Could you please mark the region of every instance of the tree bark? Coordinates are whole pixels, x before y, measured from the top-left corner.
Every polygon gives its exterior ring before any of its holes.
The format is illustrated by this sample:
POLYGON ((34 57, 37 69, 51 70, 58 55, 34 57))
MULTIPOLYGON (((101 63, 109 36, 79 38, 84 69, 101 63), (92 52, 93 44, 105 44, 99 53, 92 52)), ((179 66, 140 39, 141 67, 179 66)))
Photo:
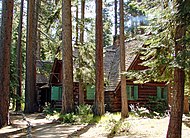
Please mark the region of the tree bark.
POLYGON ((80 31, 80 41, 83 45, 84 41, 84 26, 85 12, 85 0, 81 0, 81 18, 80 31))
POLYGON ((63 5, 62 12, 62 24, 63 22, 62 29, 62 50, 63 48, 62 54, 63 58, 62 56, 63 75, 62 88, 63 92, 62 103, 62 108, 61 113, 70 113, 74 111, 74 107, 73 92, 73 69, 72 44, 72 31, 71 12, 71 0, 62 0, 62 7, 63 5))
POLYGON ((102 12, 102 0, 96 0, 96 64, 95 62, 96 70, 96 82, 95 87, 96 85, 95 92, 95 104, 94 115, 96 116, 100 116, 104 114, 105 113, 104 100, 104 83, 103 60, 103 29, 102 12))
POLYGON ((36 27, 35 20, 35 0, 29 0, 28 5, 28 9, 27 14, 28 12, 27 23, 27 37, 26 54, 26 70, 25 95, 25 113, 32 113, 36 111, 37 111, 37 103, 36 86, 36 49, 36 29, 33 29, 36 27))
POLYGON ((79 11, 78 4, 78 0, 76 0, 76 37, 75 44, 78 45, 78 41, 79 31, 79 11))
POLYGON ((12 29, 13 11, 13 7, 14 3, 13 0, 2 0, 2 14, 0 34, 0 128, 4 127, 4 126, 8 125, 9 104, 9 94, 10 88, 9 90, 10 84, 10 51, 11 43, 12 29))
MULTIPOLYGON (((184 69, 182 68, 175 67, 174 72, 174 88, 173 99, 172 103, 170 120, 169 122, 167 134, 167 138, 181 138, 182 120, 183 111, 184 99, 184 90, 185 76, 184 69)), ((176 27, 175 38, 175 56, 179 56, 177 55, 184 50, 184 44, 183 44, 178 40, 181 39, 185 36, 186 28, 185 26, 181 24, 176 27)))
MULTIPOLYGON (((125 68, 125 51, 124 36, 124 17, 123 4, 123 0, 120 0, 120 69, 121 73, 122 73, 126 71, 125 68)), ((121 118, 125 118, 129 116, 128 113, 128 102, 126 90, 126 76, 122 74, 121 75, 121 101, 122 105, 121 108, 122 106, 121 113, 121 118)))
POLYGON ((117 16, 117 11, 118 7, 117 9, 118 1, 119 0, 115 0, 114 4, 115 4, 114 10, 115 12, 115 36, 116 38, 118 33, 117 30, 117 26, 118 22, 117 19, 118 21, 117 16))
MULTIPOLYGON (((84 28, 85 24, 84 26, 85 12, 85 0, 81 0, 81 18, 80 33, 80 43, 81 45, 79 46, 83 46, 84 42, 84 28)), ((82 76, 79 80, 79 104, 84 104, 84 85, 82 76)), ((79 67, 83 67, 80 65, 82 64, 81 61, 82 56, 80 54, 79 56, 79 67)))
POLYGON ((37 45, 36 43, 36 60, 40 60, 41 58, 41 34, 40 29, 37 28, 40 28, 40 23, 38 22, 39 20, 39 14, 41 11, 41 0, 36 0, 36 7, 35 5, 36 9, 36 34, 37 32, 36 37, 37 38, 36 41, 37 45))
POLYGON ((17 77, 18 82, 17 91, 17 95, 19 98, 20 99, 16 99, 16 111, 20 111, 21 110, 21 106, 22 90, 22 32, 23 16, 23 12, 24 0, 21 0, 20 14, 19 25, 18 33, 17 48, 17 75, 18 79, 17 77))

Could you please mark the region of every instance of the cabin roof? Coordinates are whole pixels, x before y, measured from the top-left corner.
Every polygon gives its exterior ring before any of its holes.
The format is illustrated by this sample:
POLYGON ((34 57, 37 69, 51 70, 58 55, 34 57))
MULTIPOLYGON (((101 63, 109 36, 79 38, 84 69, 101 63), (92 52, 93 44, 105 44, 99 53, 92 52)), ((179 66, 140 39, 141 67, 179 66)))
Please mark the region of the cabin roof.
POLYGON ((50 67, 52 66, 52 62, 50 61, 48 61, 36 60, 36 67, 37 71, 36 76, 36 84, 44 83, 44 84, 49 82, 49 75, 46 75, 50 73, 48 69, 47 70, 47 66, 51 66, 50 67))
MULTIPOLYGON (((119 83, 120 81, 120 47, 115 47, 114 45, 105 48, 104 59, 104 70, 105 76, 108 82, 108 84, 106 87, 106 91, 114 91, 119 83)), ((128 71, 138 54, 137 55, 137 51, 141 46, 142 48, 143 43, 140 41, 136 39, 132 39, 134 40, 130 40, 126 42, 125 43, 125 49, 126 47, 125 56, 125 63, 126 71, 128 71)))

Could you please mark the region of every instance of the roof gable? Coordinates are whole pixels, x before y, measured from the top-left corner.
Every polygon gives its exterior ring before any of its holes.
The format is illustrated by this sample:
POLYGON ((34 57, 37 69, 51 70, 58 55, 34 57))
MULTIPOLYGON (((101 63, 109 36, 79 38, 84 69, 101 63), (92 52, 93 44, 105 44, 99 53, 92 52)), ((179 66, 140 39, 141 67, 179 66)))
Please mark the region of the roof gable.
MULTIPOLYGON (((105 51, 104 64, 104 70, 106 78, 108 82, 108 86, 107 84, 106 89, 108 91, 112 91, 116 88, 120 81, 120 47, 116 48, 113 46, 111 47, 105 48, 106 53, 105 51)), ((125 56, 125 63, 126 71, 133 67, 132 64, 132 63, 136 63, 133 61, 135 60, 137 56, 137 52, 136 54, 138 48, 142 47, 143 43, 135 39, 134 40, 130 40, 125 43, 125 49, 126 47, 125 56)))

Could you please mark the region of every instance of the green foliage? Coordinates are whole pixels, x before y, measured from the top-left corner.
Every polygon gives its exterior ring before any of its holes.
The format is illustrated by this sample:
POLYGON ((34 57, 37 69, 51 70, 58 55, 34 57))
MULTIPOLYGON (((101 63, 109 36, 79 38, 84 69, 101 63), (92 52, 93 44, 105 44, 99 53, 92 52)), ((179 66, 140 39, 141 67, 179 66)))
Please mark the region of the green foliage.
POLYGON ((136 116, 143 117, 153 118, 154 116, 147 108, 138 106, 137 104, 137 106, 131 105, 130 104, 131 113, 130 111, 131 114, 136 116))
POLYGON ((83 116, 90 114, 92 114, 92 106, 90 105, 84 104, 86 105, 81 105, 77 106, 77 114, 80 115, 85 115, 83 116))
POLYGON ((82 79, 84 83, 94 84, 95 82, 95 45, 96 44, 88 42, 90 43, 86 43, 82 46, 76 46, 76 49, 77 47, 79 53, 78 57, 74 58, 74 64, 77 65, 78 65, 75 69, 74 67, 75 76, 74 76, 78 81, 78 79, 82 79))
POLYGON ((157 98, 155 97, 149 97, 149 100, 147 104, 143 106, 135 105, 130 105, 131 112, 130 112, 132 115, 142 117, 153 118, 157 117, 156 118, 164 117, 163 116, 168 115, 166 114, 168 107, 167 109, 167 104, 165 100, 157 100, 157 98))
POLYGON ((149 97, 148 102, 146 105, 146 109, 147 107, 150 111, 150 112, 154 113, 155 112, 159 114, 159 116, 164 116, 166 111, 168 108, 167 101, 165 99, 159 100, 158 101, 157 97, 151 96, 153 97, 149 97))
POLYGON ((76 112, 77 118, 76 122, 81 124, 86 123, 90 123, 91 122, 92 124, 93 117, 92 110, 92 106, 90 105, 80 105, 78 106, 77 107, 77 111, 76 112))
POLYGON ((92 108, 90 105, 81 105, 77 106, 77 108, 76 113, 60 114, 59 116, 59 120, 63 122, 64 123, 79 124, 94 123, 95 119, 93 119, 92 108))
POLYGON ((42 112, 46 115, 52 115, 56 112, 50 107, 52 106, 48 105, 44 107, 43 106, 43 111, 42 112))
POLYGON ((174 50, 175 40, 174 38, 176 22, 175 21, 175 13, 176 11, 171 7, 164 3, 160 3, 160 1, 153 1, 148 4, 146 1, 143 1, 141 7, 145 6, 145 7, 149 9, 146 13, 149 15, 149 25, 146 30, 150 35, 144 39, 145 43, 144 46, 140 49, 141 57, 140 57, 143 62, 141 65, 146 66, 149 68, 147 70, 137 71, 131 71, 127 74, 131 76, 131 79, 135 79, 139 80, 139 82, 143 83, 151 81, 169 81, 173 80, 173 71, 174 67, 180 67, 184 64, 179 60, 174 58, 175 53, 174 50), (151 12, 151 17, 150 15, 151 12), (178 62, 180 61, 181 63, 178 62))
POLYGON ((129 0, 125 2, 124 3, 124 20, 126 25, 125 26, 125 31, 127 36, 132 37, 133 37, 144 32, 145 31, 141 31, 144 30, 143 27, 144 26, 148 25, 147 24, 145 13, 145 9, 144 9, 140 6, 142 3, 143 2, 138 2, 135 0, 129 0), (129 22, 130 20, 130 24, 129 26, 129 22))
MULTIPOLYGON (((10 99, 13 106, 15 105, 15 101, 18 99, 21 100, 21 104, 23 101, 23 97, 19 97, 16 93, 16 89, 18 85, 17 76, 18 78, 17 71, 17 48, 18 30, 19 23, 20 9, 20 1, 15 1, 14 6, 13 22, 12 27, 12 40, 10 52, 11 53, 10 56, 11 56, 10 61, 10 99)), ((22 47, 22 67, 23 65, 22 71, 23 81, 25 77, 24 76, 25 70, 24 72, 25 64, 25 54, 26 56, 25 48, 26 44, 25 42, 26 32, 26 28, 23 24, 22 47)))
POLYGON ((100 124, 104 126, 106 130, 106 131, 110 132, 109 136, 118 135, 121 133, 123 134, 121 135, 129 133, 129 130, 131 126, 129 122, 126 121, 128 120, 124 120, 120 119, 121 115, 117 113, 115 114, 107 112, 101 119, 99 123, 100 124))
POLYGON ((59 119, 63 121, 63 123, 74 123, 76 120, 76 115, 75 117, 74 113, 70 113, 66 114, 60 114, 59 119))
POLYGON ((111 45, 112 39, 112 29, 111 31, 113 24, 111 20, 111 16, 109 12, 109 9, 108 9, 111 5, 107 2, 105 0, 104 4, 103 13, 103 41, 104 39, 103 43, 104 43, 103 45, 104 47, 109 46, 111 45))

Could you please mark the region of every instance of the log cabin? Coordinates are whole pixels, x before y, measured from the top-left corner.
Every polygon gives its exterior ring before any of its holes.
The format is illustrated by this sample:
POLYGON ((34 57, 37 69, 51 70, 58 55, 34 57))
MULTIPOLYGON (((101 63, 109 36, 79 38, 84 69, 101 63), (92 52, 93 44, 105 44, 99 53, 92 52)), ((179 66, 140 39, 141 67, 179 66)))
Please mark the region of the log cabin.
MULTIPOLYGON (((106 81, 105 88, 105 110, 111 112, 116 112, 121 111, 121 100, 120 77, 120 49, 119 44, 115 44, 115 45, 107 47, 104 50, 104 72, 106 81)), ((134 80, 129 80, 126 76, 126 90, 128 97, 128 103, 131 104, 138 104, 142 105, 147 103, 148 101, 148 97, 153 96, 158 98, 156 99, 163 99, 167 101, 168 97, 167 86, 165 82, 150 82, 142 84, 134 83, 134 80)), ((51 95, 51 99, 54 103, 56 105, 54 106, 59 108, 61 106, 62 90, 62 61, 57 59, 55 59, 50 77, 51 95)), ((134 52, 135 51, 139 48, 143 46, 143 43, 135 39, 134 40, 130 40, 125 43, 126 49, 126 62, 125 60, 126 71, 133 70, 143 70, 148 68, 139 64, 143 62, 140 58, 140 55, 134 52)), ((92 106, 95 96, 95 90, 94 86, 88 85, 86 85, 85 94, 84 92, 85 103, 87 104, 91 104, 92 106)), ((74 86, 73 93, 75 106, 79 105, 78 104, 78 82, 74 82, 74 86)))

